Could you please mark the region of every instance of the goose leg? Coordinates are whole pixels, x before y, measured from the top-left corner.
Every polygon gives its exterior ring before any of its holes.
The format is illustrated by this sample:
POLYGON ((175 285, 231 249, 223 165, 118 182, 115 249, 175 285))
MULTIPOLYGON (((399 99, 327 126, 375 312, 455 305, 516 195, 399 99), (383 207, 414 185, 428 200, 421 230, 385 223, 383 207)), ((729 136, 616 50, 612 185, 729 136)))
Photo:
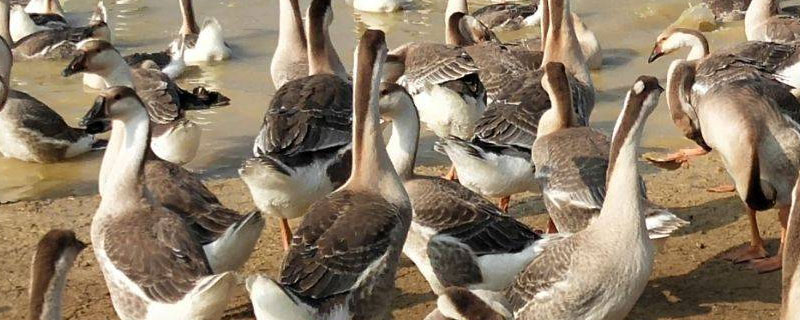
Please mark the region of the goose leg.
POLYGON ((751 261, 749 267, 755 270, 759 273, 765 273, 780 270, 782 266, 782 255, 786 234, 786 228, 788 223, 789 209, 788 207, 779 209, 779 221, 781 224, 781 233, 780 246, 776 255, 768 258, 751 261))
POLYGON ((510 196, 508 196, 500 198, 498 205, 501 210, 506 213, 508 212, 509 205, 510 201, 510 196))
POLYGON ((453 166, 452 165, 448 172, 444 177, 444 179, 448 180, 457 181, 458 179, 457 173, 455 167, 453 166))
POLYGON ((288 220, 284 218, 280 218, 280 226, 282 239, 282 243, 285 251, 289 251, 291 242, 292 236, 292 232, 288 223, 288 220))
POLYGON ((698 146, 698 147, 690 149, 681 149, 676 152, 668 154, 663 157, 649 156, 645 156, 646 160, 657 166, 668 169, 676 169, 681 166, 687 165, 689 160, 694 157, 700 156, 710 153, 703 148, 698 146))
POLYGON ((751 239, 750 245, 735 250, 723 256, 724 259, 731 261, 734 263, 740 263, 752 260, 764 258, 768 255, 763 245, 763 239, 761 238, 757 223, 756 215, 756 211, 749 208, 747 208, 750 223, 751 239))

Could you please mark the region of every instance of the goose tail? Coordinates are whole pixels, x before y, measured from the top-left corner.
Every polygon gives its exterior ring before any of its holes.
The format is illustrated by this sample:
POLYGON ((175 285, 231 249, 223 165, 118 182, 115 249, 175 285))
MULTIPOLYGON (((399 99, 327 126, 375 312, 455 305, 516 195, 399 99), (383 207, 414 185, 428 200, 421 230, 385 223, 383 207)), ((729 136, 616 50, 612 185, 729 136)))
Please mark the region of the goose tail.
POLYGON ((648 203, 648 207, 645 213, 645 223, 651 240, 662 239, 668 237, 677 230, 689 224, 689 222, 678 217, 668 210, 648 203))
POLYGON ((205 20, 198 36, 198 38, 194 48, 189 56, 187 56, 187 60, 195 62, 206 61, 220 61, 228 59, 231 53, 228 45, 224 42, 222 26, 216 18, 210 17, 205 20))
POLYGON ((246 283, 246 288, 249 294, 254 310, 257 319, 273 319, 296 320, 305 320, 313 318, 307 308, 302 304, 278 283, 266 276, 262 275, 252 275, 247 278, 246 283))
POLYGON ((245 216, 239 221, 228 227, 224 234, 215 241, 203 247, 212 269, 215 273, 236 270, 248 260, 265 225, 265 222, 261 214, 258 210, 254 210, 245 216))
POLYGON ((181 102, 184 104, 184 110, 202 110, 230 105, 230 99, 226 96, 216 91, 212 91, 205 88, 205 87, 200 86, 194 88, 191 93, 185 90, 181 90, 179 93, 181 102))

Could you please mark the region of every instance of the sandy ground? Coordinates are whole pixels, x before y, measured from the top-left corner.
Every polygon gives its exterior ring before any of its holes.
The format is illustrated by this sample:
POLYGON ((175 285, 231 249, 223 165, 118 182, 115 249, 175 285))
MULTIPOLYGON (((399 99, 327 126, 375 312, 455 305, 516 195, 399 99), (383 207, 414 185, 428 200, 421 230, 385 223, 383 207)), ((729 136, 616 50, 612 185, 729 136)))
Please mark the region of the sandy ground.
MULTIPOLYGON (((780 300, 780 272, 759 275, 742 265, 733 265, 718 258, 725 252, 746 243, 748 239, 748 226, 742 203, 733 193, 723 194, 708 193, 704 189, 727 182, 727 177, 716 155, 693 161, 690 167, 667 172, 641 163, 642 172, 646 178, 650 198, 656 203, 672 209, 677 215, 693 223, 669 240, 656 258, 655 269, 646 290, 629 317, 635 319, 777 319, 780 300)), ((96 195, 0 205, 0 273, 0 319, 20 319, 26 316, 29 267, 35 242, 51 228, 70 228, 76 230, 80 239, 88 242, 90 221, 99 201, 96 195)), ((106 288, 90 247, 80 255, 69 277, 64 302, 64 319, 115 319, 106 288)), ((435 299, 427 284, 410 261, 404 259, 398 272, 393 315, 395 319, 421 319, 433 308, 435 299)), ((280 266, 283 253, 278 241, 279 233, 275 220, 270 220, 251 259, 243 272, 247 274, 258 272, 275 276, 280 266)), ((227 206, 242 211, 252 208, 248 191, 240 179, 208 181, 210 188, 227 206)), ((546 222, 545 211, 539 195, 515 196, 510 213, 535 228, 545 228, 546 222)), ((762 233, 768 240, 768 251, 777 250, 779 229, 776 211, 760 212, 762 233)), ((243 287, 229 305, 226 319, 253 319, 251 308, 243 287)), ((417 169, 426 174, 442 173, 443 167, 417 169)))

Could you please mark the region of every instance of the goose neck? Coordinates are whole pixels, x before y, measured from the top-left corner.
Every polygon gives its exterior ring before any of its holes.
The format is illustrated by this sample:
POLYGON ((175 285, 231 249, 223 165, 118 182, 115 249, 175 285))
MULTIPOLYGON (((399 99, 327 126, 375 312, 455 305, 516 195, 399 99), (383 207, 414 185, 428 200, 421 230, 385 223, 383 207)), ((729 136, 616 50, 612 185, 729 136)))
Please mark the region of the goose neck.
POLYGON ((97 73, 100 77, 102 77, 107 87, 122 86, 133 88, 133 76, 130 68, 121 56, 118 56, 116 60, 112 65, 112 67, 100 69, 97 73))
POLYGON ((298 0, 280 0, 279 5, 279 27, 278 50, 285 48, 304 54, 306 50, 306 41, 305 34, 303 30, 303 24, 300 12, 298 0))
POLYGON ((464 16, 462 13, 457 13, 449 16, 447 20, 445 36, 446 44, 450 45, 461 46, 465 46, 472 45, 471 41, 468 41, 462 33, 460 27, 460 23, 464 16))
POLYGON ((328 32, 325 20, 327 13, 319 9, 314 7, 312 2, 312 6, 309 9, 306 28, 307 32, 306 36, 308 41, 307 48, 307 53, 309 61, 309 75, 324 74, 334 74, 334 65, 330 62, 334 59, 329 51, 332 50, 332 44, 329 38, 328 32))
POLYGON ((125 119, 113 119, 112 124, 112 131, 108 148, 116 151, 116 155, 125 155, 113 157, 113 167, 107 176, 102 197, 102 202, 116 203, 140 200, 145 195, 140 178, 149 142, 149 118, 144 107, 140 106, 130 115, 125 119))
POLYGON ((392 121, 392 133, 387 145, 386 149, 390 159, 396 171, 400 178, 406 180, 414 176, 413 170, 415 163, 420 131, 420 123, 418 113, 409 96, 403 95, 397 103, 402 107, 386 117, 392 121))
POLYGON ((62 305, 62 294, 65 287, 68 272, 72 265, 74 259, 66 256, 61 256, 49 268, 37 270, 34 268, 31 280, 30 312, 29 317, 32 320, 41 320, 62 319, 61 315, 62 305))
POLYGON ((199 27, 195 19, 193 7, 192 0, 180 0, 180 5, 182 17, 182 25, 179 33, 182 35, 199 34, 199 27))
POLYGON ((745 14, 745 31, 747 39, 751 41, 758 40, 764 40, 759 31, 761 30, 765 21, 778 11, 779 6, 776 0, 752 0, 745 14))
POLYGON ((577 36, 572 15, 570 10, 569 1, 563 0, 550 1, 548 9, 550 13, 549 18, 548 26, 542 28, 547 30, 545 49, 542 65, 554 61, 562 62, 575 78, 583 83, 593 87, 591 77, 579 42, 577 36))
POLYGON ((467 0, 448 0, 445 13, 445 28, 450 30, 450 22, 451 24, 450 18, 453 13, 458 13, 468 14, 468 7, 467 0))

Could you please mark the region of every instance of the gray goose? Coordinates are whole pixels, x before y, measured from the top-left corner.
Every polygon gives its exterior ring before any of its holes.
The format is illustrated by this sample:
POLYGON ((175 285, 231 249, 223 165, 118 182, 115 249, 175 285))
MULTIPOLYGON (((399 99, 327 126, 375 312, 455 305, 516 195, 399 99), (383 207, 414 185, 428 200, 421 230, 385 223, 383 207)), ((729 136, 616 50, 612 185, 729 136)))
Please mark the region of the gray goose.
POLYGON ((11 68, 13 63, 11 50, 4 40, 0 40, 0 76, 2 84, 0 88, 0 99, 3 103, 3 107, 0 111, 0 152, 3 156, 29 162, 48 163, 61 161, 81 155, 94 150, 100 150, 105 147, 106 141, 98 139, 83 129, 70 127, 59 114, 42 102, 26 93, 11 89, 9 85, 11 68))
POLYGON ((584 230, 552 240, 516 279, 514 284, 505 291, 505 297, 515 319, 624 319, 644 290, 652 269, 655 249, 646 229, 644 215, 646 209, 638 180, 638 170, 636 162, 639 143, 646 120, 655 108, 663 90, 654 77, 640 76, 626 95, 624 107, 616 123, 611 145, 606 198, 598 218, 584 230))
POLYGON ((540 237, 524 224, 505 214, 489 201, 454 181, 414 174, 414 169, 420 126, 418 114, 410 96, 400 85, 383 83, 381 91, 380 107, 384 119, 392 122, 392 134, 387 145, 387 152, 408 193, 413 209, 413 217, 403 253, 413 261, 430 285, 434 293, 441 294, 446 287, 457 286, 474 289, 501 290, 509 285, 517 273, 521 271, 540 250, 538 243, 540 237))
POLYGON ((412 217, 411 203, 385 149, 379 124, 378 95, 382 69, 387 52, 383 31, 367 30, 359 42, 356 52, 353 106, 353 174, 341 188, 313 205, 293 238, 292 247, 285 258, 278 282, 263 278, 251 279, 250 284, 262 283, 251 287, 251 296, 258 319, 274 319, 287 314, 294 314, 305 318, 328 319, 377 319, 387 317, 394 288, 395 273, 412 217), (252 291, 252 288, 260 288, 265 291, 252 291))
MULTIPOLYGON (((551 62, 544 66, 545 72, 542 83, 549 95, 552 107, 542 115, 538 126, 537 137, 532 147, 532 161, 537 169, 534 177, 541 183, 544 202, 551 219, 551 232, 575 233, 586 228, 600 213, 606 194, 606 174, 609 162, 609 151, 611 142, 607 136, 599 131, 585 126, 578 126, 572 109, 569 85, 563 64, 555 62, 551 62)), ((656 208, 646 200, 646 192, 643 180, 639 176, 640 192, 644 197, 647 208, 645 215, 645 221, 651 239, 663 238, 688 223, 666 210, 656 208)))
POLYGON ((792 203, 787 225, 785 240, 785 252, 783 256, 782 293, 781 320, 795 320, 800 319, 800 286, 800 270, 798 260, 800 257, 800 203, 798 203, 798 196, 800 192, 800 179, 795 184, 792 196, 792 203))
POLYGON ((30 299, 28 320, 58 320, 62 319, 61 313, 62 309, 62 298, 67 279, 67 275, 79 253, 86 248, 86 244, 77 239, 74 232, 70 230, 61 230, 55 229, 47 232, 38 243, 32 260, 31 271, 31 286, 29 290, 30 299))
MULTIPOLYGON (((669 28, 658 36, 648 62, 652 62, 661 57, 675 52, 684 47, 691 48, 685 59, 695 65, 695 76, 683 97, 668 93, 667 97, 673 121, 685 136, 697 144, 697 148, 680 150, 663 157, 647 157, 653 163, 670 167, 688 162, 692 157, 707 154, 710 150, 700 135, 695 113, 689 101, 696 100, 712 87, 738 79, 755 78, 763 77, 777 80, 793 87, 800 87, 800 78, 795 70, 800 62, 800 45, 758 41, 747 41, 710 53, 707 39, 700 31, 682 28, 669 28), (678 99, 685 99, 682 109, 677 103, 678 99)), ((667 73, 670 80, 672 71, 667 73)))
POLYGON ((767 255, 757 225, 756 212, 774 207, 779 209, 779 220, 785 231, 791 199, 791 192, 800 164, 800 139, 797 135, 800 105, 786 85, 766 77, 757 77, 734 80, 711 88, 703 94, 687 99, 696 71, 691 62, 676 59, 670 67, 669 94, 675 97, 669 101, 670 109, 691 110, 700 135, 709 148, 718 151, 727 171, 734 181, 735 189, 745 204, 750 221, 751 244, 726 254, 725 258, 738 263, 751 261, 750 266, 761 273, 781 269, 781 249, 775 257, 763 259, 767 255))
POLYGON ((778 0, 752 0, 745 14, 745 32, 747 40, 752 41, 763 41, 783 43, 788 43, 800 39, 800 18, 786 15, 776 15, 780 10, 780 6, 778 0))
POLYGON ((56 59, 63 59, 71 56, 76 47, 76 44, 82 40, 90 38, 95 38, 108 39, 110 36, 110 30, 107 24, 103 21, 96 22, 84 27, 67 27, 59 29, 51 29, 39 31, 28 35, 16 41, 12 41, 10 29, 10 9, 8 0, 0 0, 0 35, 12 48, 14 59, 21 60, 56 59))
POLYGON ((277 91, 266 111, 262 125, 253 147, 254 157, 246 160, 239 173, 249 189, 256 206, 264 213, 280 219, 284 247, 288 250, 291 234, 287 219, 302 217, 313 203, 323 198, 344 183, 350 175, 352 89, 350 84, 337 76, 326 52, 335 50, 327 42, 323 33, 325 22, 331 13, 330 0, 313 0, 309 8, 308 49, 310 76, 287 82, 277 91))
POLYGON ((109 146, 110 153, 104 156, 103 163, 112 171, 105 178, 100 205, 94 215, 91 225, 91 238, 95 255, 106 282, 114 309, 121 319, 219 319, 224 311, 235 283, 233 274, 229 272, 214 274, 201 243, 185 220, 178 214, 149 197, 152 192, 145 184, 142 172, 148 149, 149 131, 149 119, 147 111, 133 89, 122 86, 108 88, 97 98, 91 112, 97 121, 112 121, 112 131, 109 146))
MULTIPOLYGON (((477 122, 474 136, 469 141, 456 137, 449 137, 436 146, 436 150, 447 154, 459 174, 459 181, 471 190, 488 197, 500 198, 500 208, 507 211, 510 195, 536 189, 530 157, 530 149, 535 138, 539 117, 551 106, 548 96, 541 85, 542 69, 525 72, 518 80, 510 82, 497 96, 477 122)), ((543 62, 562 61, 569 71, 570 84, 574 107, 580 124, 586 125, 594 105, 594 88, 573 28, 568 1, 556 0, 553 4, 542 3, 543 14, 547 15, 542 24, 542 33, 547 35, 543 62)))
POLYGON ((151 147, 159 158, 182 165, 195 158, 199 145, 201 129, 184 115, 186 111, 206 109, 228 105, 230 100, 218 92, 210 91, 202 87, 196 87, 190 92, 182 89, 165 74, 156 67, 150 64, 137 68, 131 68, 125 62, 119 52, 107 41, 96 39, 89 39, 78 44, 75 57, 62 72, 62 76, 69 76, 80 72, 93 74, 101 78, 106 86, 128 86, 136 89, 138 94, 146 103, 153 125, 151 147))

